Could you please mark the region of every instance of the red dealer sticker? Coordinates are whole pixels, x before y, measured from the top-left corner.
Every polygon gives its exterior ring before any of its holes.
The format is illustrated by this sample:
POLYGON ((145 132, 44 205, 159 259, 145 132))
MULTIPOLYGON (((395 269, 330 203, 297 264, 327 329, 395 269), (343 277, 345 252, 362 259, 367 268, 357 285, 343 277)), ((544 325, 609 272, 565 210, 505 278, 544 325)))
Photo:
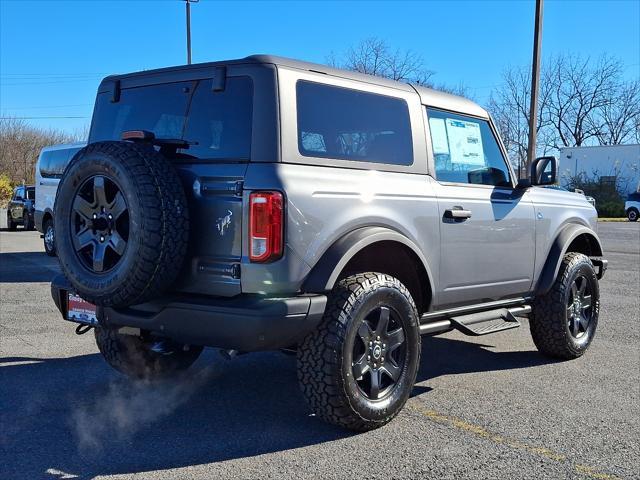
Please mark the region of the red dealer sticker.
POLYGON ((67 319, 73 321, 82 323, 97 324, 96 310, 96 306, 84 300, 79 296, 73 293, 68 293, 68 306, 67 319))

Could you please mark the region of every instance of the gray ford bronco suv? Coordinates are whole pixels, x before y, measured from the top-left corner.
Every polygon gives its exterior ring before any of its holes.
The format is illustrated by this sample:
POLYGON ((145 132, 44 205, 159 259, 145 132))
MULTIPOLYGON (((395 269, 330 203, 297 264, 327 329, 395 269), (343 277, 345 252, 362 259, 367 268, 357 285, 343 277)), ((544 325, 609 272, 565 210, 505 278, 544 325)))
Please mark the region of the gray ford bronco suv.
POLYGON ((232 354, 275 349, 296 350, 299 383, 312 411, 327 421, 354 430, 369 430, 389 422, 403 406, 412 391, 421 355, 420 337, 456 329, 468 335, 483 335, 520 326, 517 317, 528 316, 533 341, 543 354, 564 359, 582 356, 595 336, 599 310, 599 281, 607 266, 596 232, 596 212, 583 195, 537 187, 556 182, 556 161, 549 156, 534 161, 530 180, 517 181, 488 112, 469 100, 417 86, 278 57, 258 55, 236 60, 177 67, 106 77, 98 89, 88 145, 76 154, 65 171, 57 194, 54 219, 62 273, 52 284, 52 295, 64 318, 77 322, 80 333, 93 325, 98 348, 110 365, 130 377, 157 377, 189 367, 207 345, 232 354))

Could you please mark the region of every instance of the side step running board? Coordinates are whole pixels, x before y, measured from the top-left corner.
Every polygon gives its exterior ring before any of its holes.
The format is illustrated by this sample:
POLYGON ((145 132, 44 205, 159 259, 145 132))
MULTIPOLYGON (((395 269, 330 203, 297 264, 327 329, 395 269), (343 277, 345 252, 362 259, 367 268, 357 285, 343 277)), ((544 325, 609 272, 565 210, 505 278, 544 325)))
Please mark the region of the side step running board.
POLYGON ((508 309, 504 308, 454 317, 449 318, 453 327, 467 335, 475 336, 479 336, 519 327, 520 323, 508 309))
POLYGON ((485 335, 519 327, 521 323, 517 320, 516 315, 523 315, 531 312, 531 307, 527 305, 509 308, 500 308, 462 315, 451 316, 447 319, 429 323, 425 323, 420 326, 420 333, 424 335, 438 333, 454 329, 458 330, 466 335, 475 336, 485 335))

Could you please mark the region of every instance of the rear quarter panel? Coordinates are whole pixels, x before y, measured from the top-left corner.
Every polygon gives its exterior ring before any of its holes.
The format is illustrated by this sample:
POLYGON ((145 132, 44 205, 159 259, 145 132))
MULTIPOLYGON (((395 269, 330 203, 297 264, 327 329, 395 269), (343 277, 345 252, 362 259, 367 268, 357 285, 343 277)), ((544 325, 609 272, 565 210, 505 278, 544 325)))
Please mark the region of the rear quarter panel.
MULTIPOLYGON (((306 276, 332 244, 349 232, 365 226, 384 226, 402 234, 420 248, 427 262, 432 279, 437 279, 439 263, 439 225, 438 208, 431 177, 420 175, 371 170, 363 170, 280 163, 276 164, 250 164, 244 185, 247 190, 276 189, 286 193, 286 248, 284 258, 268 265, 252 264, 243 259, 242 292, 278 293, 299 291, 306 276)), ((249 251, 246 244, 242 251, 249 251)))

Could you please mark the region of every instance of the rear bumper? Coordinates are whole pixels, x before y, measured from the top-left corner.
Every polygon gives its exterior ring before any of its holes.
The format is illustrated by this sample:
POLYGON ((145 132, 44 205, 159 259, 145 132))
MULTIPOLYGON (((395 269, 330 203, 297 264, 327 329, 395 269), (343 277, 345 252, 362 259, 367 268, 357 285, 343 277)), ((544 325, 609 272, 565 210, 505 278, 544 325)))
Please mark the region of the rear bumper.
MULTIPOLYGON (((327 300, 325 295, 305 295, 283 298, 268 298, 256 295, 241 295, 231 298, 217 298, 182 295, 122 309, 98 308, 97 315, 99 322, 105 326, 138 328, 166 336, 183 343, 246 351, 256 351, 282 348, 294 345, 317 326, 323 316, 327 300)), ((51 285, 53 299, 63 316, 66 308, 66 293, 72 288, 63 276, 57 276, 51 285)))

